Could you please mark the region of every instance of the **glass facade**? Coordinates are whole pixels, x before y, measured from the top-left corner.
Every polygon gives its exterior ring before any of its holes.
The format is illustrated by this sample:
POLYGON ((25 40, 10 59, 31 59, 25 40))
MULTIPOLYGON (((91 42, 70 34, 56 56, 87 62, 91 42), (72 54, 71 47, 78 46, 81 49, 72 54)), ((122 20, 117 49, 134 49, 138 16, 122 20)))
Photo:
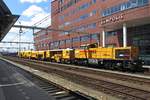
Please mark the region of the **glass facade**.
POLYGON ((118 5, 114 6, 110 8, 108 8, 102 11, 102 15, 103 17, 111 15, 115 13, 129 9, 130 9, 143 6, 149 4, 149 0, 129 0, 128 2, 122 3, 118 5))
POLYGON ((145 61, 145 63, 150 65, 150 25, 142 25, 144 26, 140 26, 131 28, 128 29, 128 40, 131 40, 128 42, 132 42, 128 44, 133 45, 139 47, 140 51, 140 58, 145 61))
POLYGON ((117 32, 113 31, 111 32, 105 32, 106 37, 115 36, 117 35, 117 32))

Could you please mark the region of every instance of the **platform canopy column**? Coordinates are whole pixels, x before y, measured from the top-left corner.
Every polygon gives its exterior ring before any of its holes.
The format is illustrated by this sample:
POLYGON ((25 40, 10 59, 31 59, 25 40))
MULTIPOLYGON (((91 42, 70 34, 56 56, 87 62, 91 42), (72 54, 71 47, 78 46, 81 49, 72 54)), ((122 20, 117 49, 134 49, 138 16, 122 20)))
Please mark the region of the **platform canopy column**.
POLYGON ((125 22, 123 25, 123 47, 127 47, 127 26, 125 22))
POLYGON ((102 47, 105 47, 105 30, 103 30, 102 33, 102 47))

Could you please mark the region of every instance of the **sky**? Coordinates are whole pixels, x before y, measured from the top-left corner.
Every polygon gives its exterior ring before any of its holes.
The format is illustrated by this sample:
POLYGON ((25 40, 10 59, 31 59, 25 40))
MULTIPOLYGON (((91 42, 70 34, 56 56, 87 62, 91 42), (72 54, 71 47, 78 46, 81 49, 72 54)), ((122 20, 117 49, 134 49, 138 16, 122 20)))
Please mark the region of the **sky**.
MULTIPOLYGON (((51 10, 51 5, 50 5, 53 0, 3 0, 10 10, 11 10, 12 14, 19 15, 21 16, 15 24, 17 25, 22 24, 20 25, 36 26, 34 25, 41 27, 46 27, 50 25, 51 25, 51 18, 50 14, 51 10), (46 20, 44 22, 40 23, 37 23, 41 20, 45 18, 46 16, 46 20)), ((9 32, 5 37, 3 40, 4 41, 11 41, 16 42, 14 41, 19 41, 18 36, 19 38, 19 29, 15 28, 12 28, 9 32)), ((21 36, 21 41, 24 42, 33 42, 33 39, 32 30, 27 29, 23 29, 23 32, 21 36)), ((0 47, 18 47, 18 45, 16 44, 0 44, 0 47)), ((22 48, 29 49, 33 48, 32 46, 26 45, 22 45, 21 44, 22 48)))

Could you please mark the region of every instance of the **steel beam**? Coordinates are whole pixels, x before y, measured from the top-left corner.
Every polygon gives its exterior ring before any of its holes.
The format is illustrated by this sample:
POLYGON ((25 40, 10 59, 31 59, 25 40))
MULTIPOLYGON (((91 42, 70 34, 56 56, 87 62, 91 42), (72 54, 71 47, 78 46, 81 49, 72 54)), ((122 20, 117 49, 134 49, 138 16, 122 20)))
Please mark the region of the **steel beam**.
POLYGON ((70 31, 57 29, 46 28, 42 27, 31 26, 19 25, 13 25, 14 28, 24 28, 29 29, 40 30, 51 31, 55 31, 68 32, 72 32, 70 31))
POLYGON ((32 42, 15 42, 5 41, 1 41, 0 43, 10 43, 11 44, 12 43, 17 44, 21 43, 22 44, 35 44, 32 42))

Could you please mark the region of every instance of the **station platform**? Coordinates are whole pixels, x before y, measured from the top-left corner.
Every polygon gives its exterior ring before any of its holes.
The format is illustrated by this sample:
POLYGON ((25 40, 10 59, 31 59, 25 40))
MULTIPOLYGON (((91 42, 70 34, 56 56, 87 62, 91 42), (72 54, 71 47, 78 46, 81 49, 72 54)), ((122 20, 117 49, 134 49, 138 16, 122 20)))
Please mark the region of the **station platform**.
POLYGON ((36 85, 30 81, 20 73, 12 67, 12 65, 0 59, 0 100, 55 100, 55 99, 49 96, 46 92, 41 89, 36 85))

